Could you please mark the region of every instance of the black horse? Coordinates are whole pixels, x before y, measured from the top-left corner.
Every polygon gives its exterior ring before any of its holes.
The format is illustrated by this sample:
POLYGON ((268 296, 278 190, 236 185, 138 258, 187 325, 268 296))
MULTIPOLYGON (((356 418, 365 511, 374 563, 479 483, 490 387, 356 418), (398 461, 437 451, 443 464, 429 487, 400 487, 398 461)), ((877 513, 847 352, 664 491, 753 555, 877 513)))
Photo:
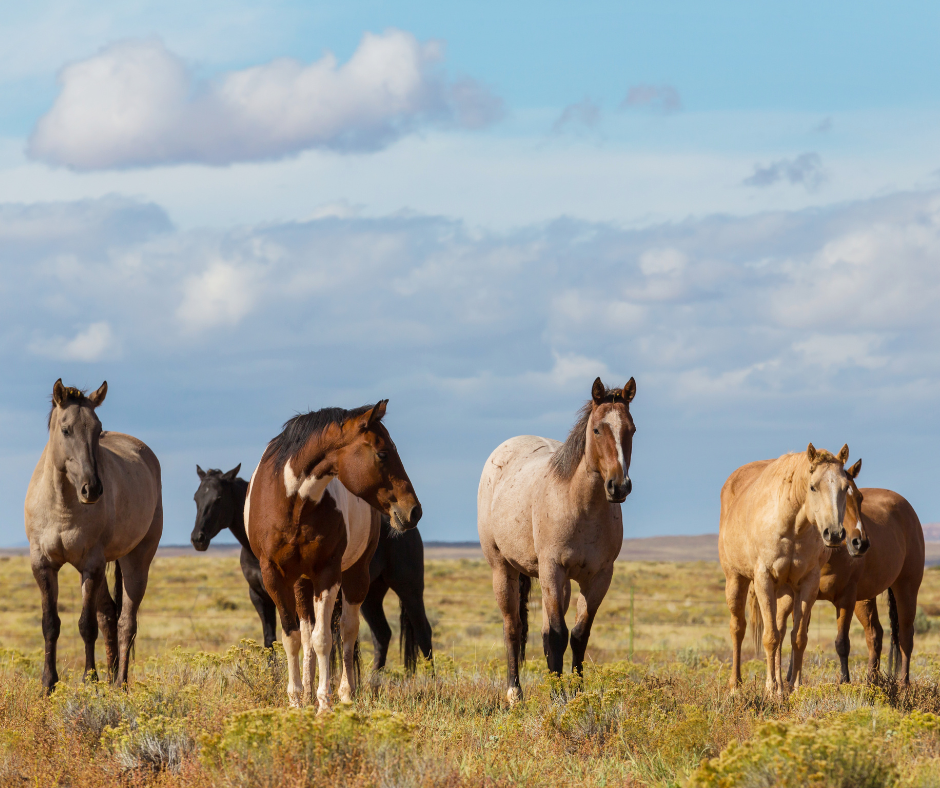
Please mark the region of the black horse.
MULTIPOLYGON (((370 565, 371 585, 361 612, 372 633, 374 648, 373 670, 384 668, 392 633, 383 608, 383 599, 390 588, 400 599, 400 643, 406 672, 415 671, 419 650, 428 661, 432 659, 432 633, 423 602, 424 582, 423 542, 417 528, 400 534, 391 528, 388 518, 383 516, 379 543, 370 565)), ((214 537, 228 527, 242 546, 240 560, 242 571, 249 585, 249 595, 262 623, 265 647, 270 648, 276 638, 276 607, 263 585, 259 561, 251 551, 244 525, 244 504, 249 482, 237 477, 240 464, 228 472, 196 468, 201 483, 194 497, 197 507, 197 516, 190 540, 197 551, 205 551, 214 537)))

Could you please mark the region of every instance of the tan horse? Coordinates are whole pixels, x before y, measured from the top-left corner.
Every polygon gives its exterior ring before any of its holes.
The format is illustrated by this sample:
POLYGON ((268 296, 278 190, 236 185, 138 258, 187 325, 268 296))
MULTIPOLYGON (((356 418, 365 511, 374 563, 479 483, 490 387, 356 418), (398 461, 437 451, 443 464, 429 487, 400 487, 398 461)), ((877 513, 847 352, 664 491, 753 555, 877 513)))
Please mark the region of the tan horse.
POLYGON ((149 569, 162 533, 163 518, 160 464, 151 450, 138 439, 116 432, 103 432, 96 411, 106 397, 107 383, 88 396, 78 389, 64 387, 60 379, 54 384, 49 422, 49 439, 32 476, 25 500, 25 527, 30 546, 32 570, 42 597, 42 626, 45 643, 45 660, 42 683, 48 693, 57 684, 56 647, 61 623, 57 612, 58 572, 68 562, 82 574, 82 610, 78 626, 85 645, 85 676, 96 677, 95 646, 99 624, 104 631, 109 677, 121 686, 127 683, 129 654, 137 631, 137 613, 147 587, 149 569), (105 582, 106 563, 116 562, 114 600, 105 582))
POLYGON ((821 564, 826 560, 825 548, 839 545, 846 536, 842 523, 849 480, 843 466, 848 457, 848 446, 844 446, 837 457, 810 444, 805 453, 787 454, 775 460, 750 463, 733 472, 722 488, 718 554, 726 577, 726 599, 731 615, 733 658, 731 686, 736 687, 741 682, 740 663, 742 641, 745 633, 745 610, 748 589, 752 581, 764 621, 768 623, 763 640, 767 663, 766 691, 783 694, 783 682, 777 653, 787 615, 793 611, 793 687, 800 684, 803 651, 806 645, 810 611, 818 593, 821 564))
POLYGON ((318 703, 321 713, 330 707, 331 614, 341 586, 343 593, 341 632, 343 651, 343 672, 339 690, 341 700, 350 702, 356 689, 355 650, 359 627, 359 610, 370 588, 370 563, 380 537, 380 511, 389 515, 393 529, 401 531, 415 527, 421 516, 421 507, 391 437, 381 421, 386 411, 387 400, 356 409, 327 408, 298 416, 285 423, 283 432, 269 443, 251 479, 245 504, 245 525, 251 548, 259 560, 264 586, 277 608, 282 623, 282 640, 288 659, 288 697, 292 706, 311 701, 315 659, 319 669, 318 703), (301 645, 304 652, 302 671, 298 661, 301 645))
MULTIPOLYGON (((821 569, 819 598, 831 602, 837 609, 837 634, 835 645, 840 661, 842 682, 850 682, 848 659, 850 653, 849 632, 853 611, 865 630, 869 656, 868 673, 870 677, 879 670, 883 632, 876 605, 877 596, 887 590, 892 633, 889 666, 892 672, 900 668, 902 683, 908 684, 918 592, 923 578, 925 553, 923 530, 917 514, 907 500, 893 491, 875 488, 858 488, 855 481, 861 466, 861 459, 847 471, 850 478, 844 522, 848 534, 845 547, 830 549, 827 563, 821 569)), ((753 604, 751 614, 756 634, 762 623, 758 608, 753 604)))
POLYGON ((632 488, 629 471, 635 427, 629 408, 637 387, 632 377, 623 389, 607 390, 598 377, 592 386, 592 399, 584 406, 565 443, 533 436, 520 436, 504 442, 487 458, 478 490, 478 529, 483 550, 492 569, 494 592, 503 617, 508 669, 508 698, 511 704, 523 698, 518 673, 519 658, 524 659, 527 630, 526 608, 530 578, 538 577, 543 591, 543 646, 550 671, 560 675, 569 636, 564 617, 569 605, 572 579, 580 585, 577 622, 571 634, 572 670, 580 674, 593 620, 610 584, 614 563, 622 547, 623 533, 621 506, 632 488))

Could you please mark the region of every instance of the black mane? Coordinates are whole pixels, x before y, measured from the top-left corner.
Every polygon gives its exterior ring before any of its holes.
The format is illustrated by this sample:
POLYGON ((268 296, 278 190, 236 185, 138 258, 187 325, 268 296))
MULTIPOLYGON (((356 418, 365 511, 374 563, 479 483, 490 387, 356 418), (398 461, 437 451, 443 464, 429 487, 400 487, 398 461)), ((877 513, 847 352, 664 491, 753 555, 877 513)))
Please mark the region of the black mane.
POLYGON ((281 471, 288 460, 304 447, 312 437, 322 432, 331 425, 341 425, 351 418, 357 417, 371 410, 375 405, 366 405, 351 410, 335 407, 329 407, 296 416, 284 423, 281 433, 269 442, 261 460, 273 456, 276 470, 281 471))
MULTIPOLYGON (((592 412, 593 399, 587 401, 580 410, 576 421, 565 441, 551 457, 550 466, 553 472, 562 480, 570 480, 576 471, 584 455, 586 447, 586 434, 587 424, 592 412)), ((621 389, 606 389, 604 398, 604 402, 614 402, 619 395, 622 403, 621 389)))

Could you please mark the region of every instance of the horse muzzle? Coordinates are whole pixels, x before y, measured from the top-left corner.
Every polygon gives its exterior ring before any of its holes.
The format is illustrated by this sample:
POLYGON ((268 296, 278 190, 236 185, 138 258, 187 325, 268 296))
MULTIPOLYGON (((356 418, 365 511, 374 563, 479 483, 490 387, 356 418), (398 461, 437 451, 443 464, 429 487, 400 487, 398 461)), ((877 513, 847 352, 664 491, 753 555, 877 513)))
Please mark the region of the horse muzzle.
POLYGON ((824 542, 827 547, 839 547, 845 539, 846 535, 845 528, 840 526, 838 530, 827 528, 823 529, 822 536, 824 542))
POLYGON ((203 533, 191 535, 191 542, 196 551, 203 552, 208 549, 210 542, 209 538, 203 533))
POLYGON ((856 557, 864 555, 868 550, 870 546, 870 539, 857 536, 847 540, 847 550, 851 556, 856 557))
POLYGON ((619 484, 613 479, 608 479, 605 484, 605 492, 608 501, 612 503, 623 503, 632 491, 632 482, 629 477, 625 477, 623 481, 619 484))
POLYGON ((416 502, 409 511, 396 504, 392 506, 390 512, 390 523, 393 529, 400 531, 410 530, 415 527, 422 516, 422 509, 420 503, 416 502))
POLYGON ((99 478, 95 478, 94 480, 84 483, 79 490, 79 499, 82 504, 95 504, 100 498, 103 493, 103 486, 99 478))

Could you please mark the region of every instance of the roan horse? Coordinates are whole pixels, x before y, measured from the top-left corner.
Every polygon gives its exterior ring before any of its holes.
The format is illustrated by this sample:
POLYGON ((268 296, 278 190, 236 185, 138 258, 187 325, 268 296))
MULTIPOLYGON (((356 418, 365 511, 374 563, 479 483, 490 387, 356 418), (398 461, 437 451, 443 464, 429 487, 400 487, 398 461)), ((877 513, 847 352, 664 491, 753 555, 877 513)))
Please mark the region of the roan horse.
POLYGON ((515 437, 498 446, 485 463, 478 490, 478 528, 482 549, 492 569, 494 592, 503 617, 508 669, 508 701, 514 703, 523 697, 517 669, 520 657, 524 660, 527 631, 527 600, 532 577, 539 577, 543 600, 543 644, 549 671, 560 675, 569 636, 564 617, 569 605, 572 579, 580 584, 577 621, 571 634, 572 672, 581 672, 590 632, 597 610, 609 587, 615 561, 624 543, 621 506, 632 488, 629 472, 635 426, 628 406, 637 391, 633 377, 623 389, 606 389, 598 377, 592 386, 592 399, 585 404, 565 443, 534 436, 515 437))
POLYGON ((817 451, 810 442, 805 453, 787 454, 777 459, 750 463, 734 471, 722 487, 719 535, 719 556, 726 579, 726 599, 731 615, 733 660, 730 683, 733 689, 741 682, 740 662, 748 588, 752 582, 766 628, 763 639, 767 663, 766 692, 783 694, 783 685, 778 649, 787 617, 792 610, 794 620, 792 640, 793 687, 800 684, 803 652, 806 645, 811 609, 817 595, 825 548, 838 546, 845 537, 843 522, 849 479, 843 467, 850 453, 846 444, 837 457, 825 450, 817 451))
MULTIPOLYGON (((379 542, 370 564, 370 588, 360 610, 371 631, 374 644, 374 671, 384 667, 392 634, 383 609, 383 600, 390 588, 398 595, 401 606, 401 645, 406 671, 411 672, 415 670, 419 648, 425 659, 432 659, 432 633, 423 602, 424 578, 423 544, 419 531, 414 529, 402 533, 392 529, 388 517, 382 514, 379 542)), ((207 550, 211 540, 227 527, 242 546, 240 558, 241 569, 249 586, 249 596, 261 620, 265 647, 269 648, 276 638, 276 606, 264 587, 260 564, 252 551, 245 531, 244 512, 248 482, 237 476, 240 465, 228 472, 212 469, 204 471, 197 465, 200 485, 194 497, 197 507, 196 521, 190 540, 197 551, 207 550)))
POLYGON ((147 587, 149 569, 162 533, 163 518, 160 464, 151 450, 138 439, 117 432, 103 432, 95 410, 105 401, 107 382, 89 396, 77 389, 65 387, 59 379, 53 387, 51 412, 48 419, 49 439, 32 476, 25 499, 25 527, 30 546, 31 566, 42 596, 42 626, 45 643, 45 660, 41 684, 48 693, 57 684, 56 647, 60 626, 57 606, 59 570, 68 562, 82 574, 82 608, 78 626, 85 646, 85 677, 97 678, 94 649, 99 627, 104 631, 109 678, 119 685, 127 685, 130 651, 137 632, 137 612, 147 587), (105 579, 106 563, 115 562, 115 599, 110 596, 105 579))
MULTIPOLYGON (((861 468, 861 459, 847 471, 850 481, 846 502, 844 524, 847 532, 846 547, 830 549, 827 563, 822 567, 818 599, 830 601, 837 609, 837 634, 835 645, 840 661, 842 682, 850 682, 848 659, 850 651, 849 632, 853 611, 864 628, 869 654, 868 673, 869 679, 879 670, 883 632, 876 605, 877 596, 887 590, 891 633, 889 673, 900 670, 902 683, 908 684, 918 592, 923 578, 925 552, 923 530, 915 511, 908 501, 893 491, 875 488, 858 488, 855 481, 861 468)), ((762 626, 759 607, 748 599, 755 636, 762 626)))
POLYGON ((342 702, 351 701, 357 683, 354 667, 360 607, 369 590, 369 568, 380 534, 380 511, 388 514, 396 531, 414 528, 421 516, 421 507, 391 437, 381 421, 386 411, 387 399, 376 404, 351 410, 328 408, 297 416, 286 423, 282 432, 269 443, 251 479, 245 505, 245 522, 251 548, 259 560, 265 587, 277 607, 282 623, 282 640, 288 659, 288 696, 292 706, 311 700, 314 674, 314 652, 319 669, 318 702, 321 713, 329 708, 331 635, 329 621, 341 584, 343 593, 342 619, 343 669, 339 692, 342 702), (302 684, 298 660, 301 643, 304 649, 302 684))

